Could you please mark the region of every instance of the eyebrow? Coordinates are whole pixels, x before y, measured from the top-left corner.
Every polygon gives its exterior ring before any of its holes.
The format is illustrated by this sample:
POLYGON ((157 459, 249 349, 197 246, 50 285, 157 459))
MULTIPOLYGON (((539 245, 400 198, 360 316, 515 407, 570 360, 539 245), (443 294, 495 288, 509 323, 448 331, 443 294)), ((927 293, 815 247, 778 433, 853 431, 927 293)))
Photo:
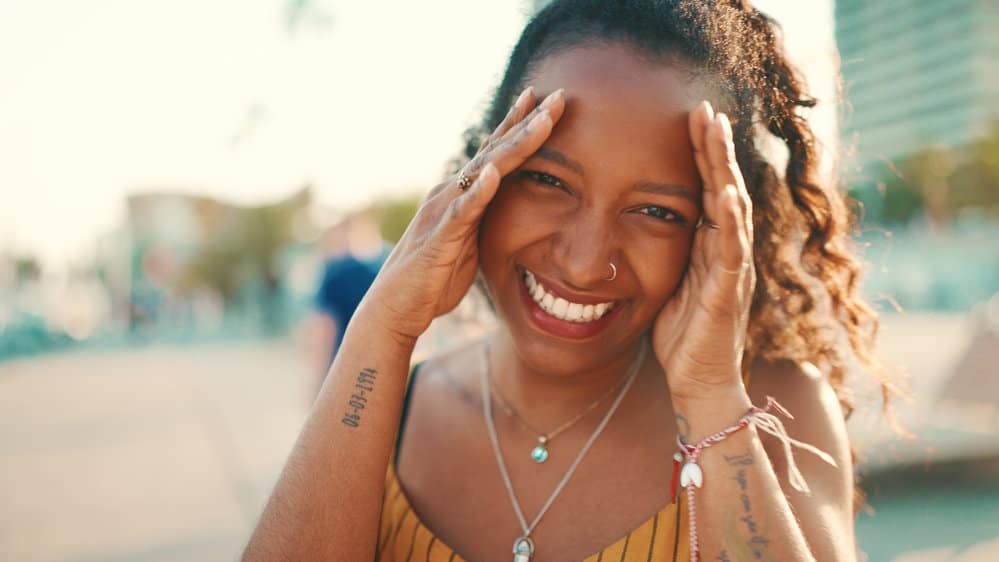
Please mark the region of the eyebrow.
MULTIPOLYGON (((699 195, 690 189, 679 185, 650 182, 641 182, 634 187, 637 192, 681 197, 699 205, 701 201, 699 195)), ((536 152, 534 156, 553 162, 581 176, 585 175, 582 164, 551 148, 541 147, 536 152)))
POLYGON ((635 190, 639 192, 663 195, 666 196, 676 196, 684 198, 698 205, 701 203, 699 196, 688 188, 679 185, 650 182, 641 182, 636 186, 635 190))
POLYGON ((545 147, 541 147, 536 151, 535 156, 552 162, 570 170, 581 176, 585 174, 582 164, 568 157, 556 150, 545 147))

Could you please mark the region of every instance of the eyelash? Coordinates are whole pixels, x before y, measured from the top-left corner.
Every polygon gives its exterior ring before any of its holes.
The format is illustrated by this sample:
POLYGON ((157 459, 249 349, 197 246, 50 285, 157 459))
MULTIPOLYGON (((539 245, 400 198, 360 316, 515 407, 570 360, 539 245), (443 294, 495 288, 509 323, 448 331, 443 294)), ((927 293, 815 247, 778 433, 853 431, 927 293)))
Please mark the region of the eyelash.
POLYGON ((653 218, 664 222, 686 224, 687 220, 681 215, 675 211, 666 207, 655 205, 648 205, 639 209, 639 212, 653 218), (645 212, 652 209, 660 211, 659 213, 645 212))
POLYGON ((568 187, 558 178, 548 174, 540 172, 529 171, 525 171, 524 175, 536 182, 552 188, 560 189, 568 192, 568 187))
MULTIPOLYGON (((667 223, 675 223, 686 224, 688 221, 681 215, 677 212, 669 208, 658 205, 649 205, 639 208, 639 213, 659 221, 667 223), (656 210, 659 212, 648 212, 651 210, 656 210)), ((566 185, 558 178, 547 173, 531 171, 524 171, 523 174, 530 179, 546 187, 558 189, 571 193, 566 185)))

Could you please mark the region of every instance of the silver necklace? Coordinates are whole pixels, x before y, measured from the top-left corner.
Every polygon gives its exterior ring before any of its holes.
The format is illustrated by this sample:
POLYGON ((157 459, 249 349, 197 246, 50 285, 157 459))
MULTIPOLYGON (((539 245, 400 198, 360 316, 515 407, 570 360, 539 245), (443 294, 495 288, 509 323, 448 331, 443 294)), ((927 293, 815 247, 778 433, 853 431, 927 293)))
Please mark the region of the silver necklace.
POLYGON ((490 377, 490 387, 497 400, 507 416, 515 417, 521 427, 530 433, 537 435, 537 445, 531 450, 530 455, 533 460, 538 463, 543 463, 551 456, 547 445, 557 436, 574 425, 591 412, 614 392, 627 378, 627 373, 622 379, 610 387, 607 391, 574 417, 549 432, 543 432, 536 429, 533 425, 528 423, 518 412, 511 407, 490 377))
POLYGON ((513 543, 514 562, 529 562, 535 549, 531 534, 563 489, 597 438, 608 423, 634 381, 645 355, 644 345, 631 368, 626 381, 605 415, 587 440, 562 478, 530 524, 528 524, 515 493, 500 447, 492 415, 489 378, 488 348, 484 348, 481 388, 482 392, 483 412, 491 442, 503 480, 514 510, 523 532, 513 543))

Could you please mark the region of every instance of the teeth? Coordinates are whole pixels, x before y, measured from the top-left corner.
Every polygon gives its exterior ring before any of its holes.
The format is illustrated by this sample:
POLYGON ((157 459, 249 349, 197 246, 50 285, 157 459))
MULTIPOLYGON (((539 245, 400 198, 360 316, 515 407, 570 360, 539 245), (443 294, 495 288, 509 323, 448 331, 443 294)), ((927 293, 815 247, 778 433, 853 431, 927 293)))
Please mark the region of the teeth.
POLYGON ((561 298, 556 298, 553 305, 552 310, 552 314, 559 318, 563 319, 567 319, 566 314, 569 304, 565 299, 561 298))
POLYGON ((525 270, 524 281, 533 299, 547 313, 562 320, 579 323, 594 321, 599 319, 615 306, 613 301, 594 305, 590 304, 573 303, 549 293, 537 280, 533 273, 525 270))
POLYGON ((545 293, 542 300, 539 304, 541 304, 542 308, 546 310, 547 312, 551 313, 554 303, 555 299, 551 294, 545 293))
POLYGON ((578 322, 582 320, 582 311, 584 305, 577 303, 571 303, 568 308, 566 315, 566 319, 571 321, 578 322))

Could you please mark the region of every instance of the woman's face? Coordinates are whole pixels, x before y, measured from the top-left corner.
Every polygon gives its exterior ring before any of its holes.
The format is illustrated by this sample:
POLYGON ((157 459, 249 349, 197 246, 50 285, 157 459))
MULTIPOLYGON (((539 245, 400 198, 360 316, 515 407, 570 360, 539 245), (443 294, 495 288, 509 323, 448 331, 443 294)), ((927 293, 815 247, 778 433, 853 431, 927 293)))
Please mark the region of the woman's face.
POLYGON ((529 82, 539 99, 561 87, 566 90, 566 111, 543 147, 520 168, 508 175, 487 211, 480 234, 480 264, 493 302, 521 357, 545 372, 568 373, 600 366, 619 358, 649 326, 678 286, 686 268, 695 225, 700 215, 701 188, 688 131, 687 116, 694 103, 683 70, 643 60, 623 45, 573 48, 540 61, 529 82), (610 261, 616 265, 616 277, 611 281, 610 261))

